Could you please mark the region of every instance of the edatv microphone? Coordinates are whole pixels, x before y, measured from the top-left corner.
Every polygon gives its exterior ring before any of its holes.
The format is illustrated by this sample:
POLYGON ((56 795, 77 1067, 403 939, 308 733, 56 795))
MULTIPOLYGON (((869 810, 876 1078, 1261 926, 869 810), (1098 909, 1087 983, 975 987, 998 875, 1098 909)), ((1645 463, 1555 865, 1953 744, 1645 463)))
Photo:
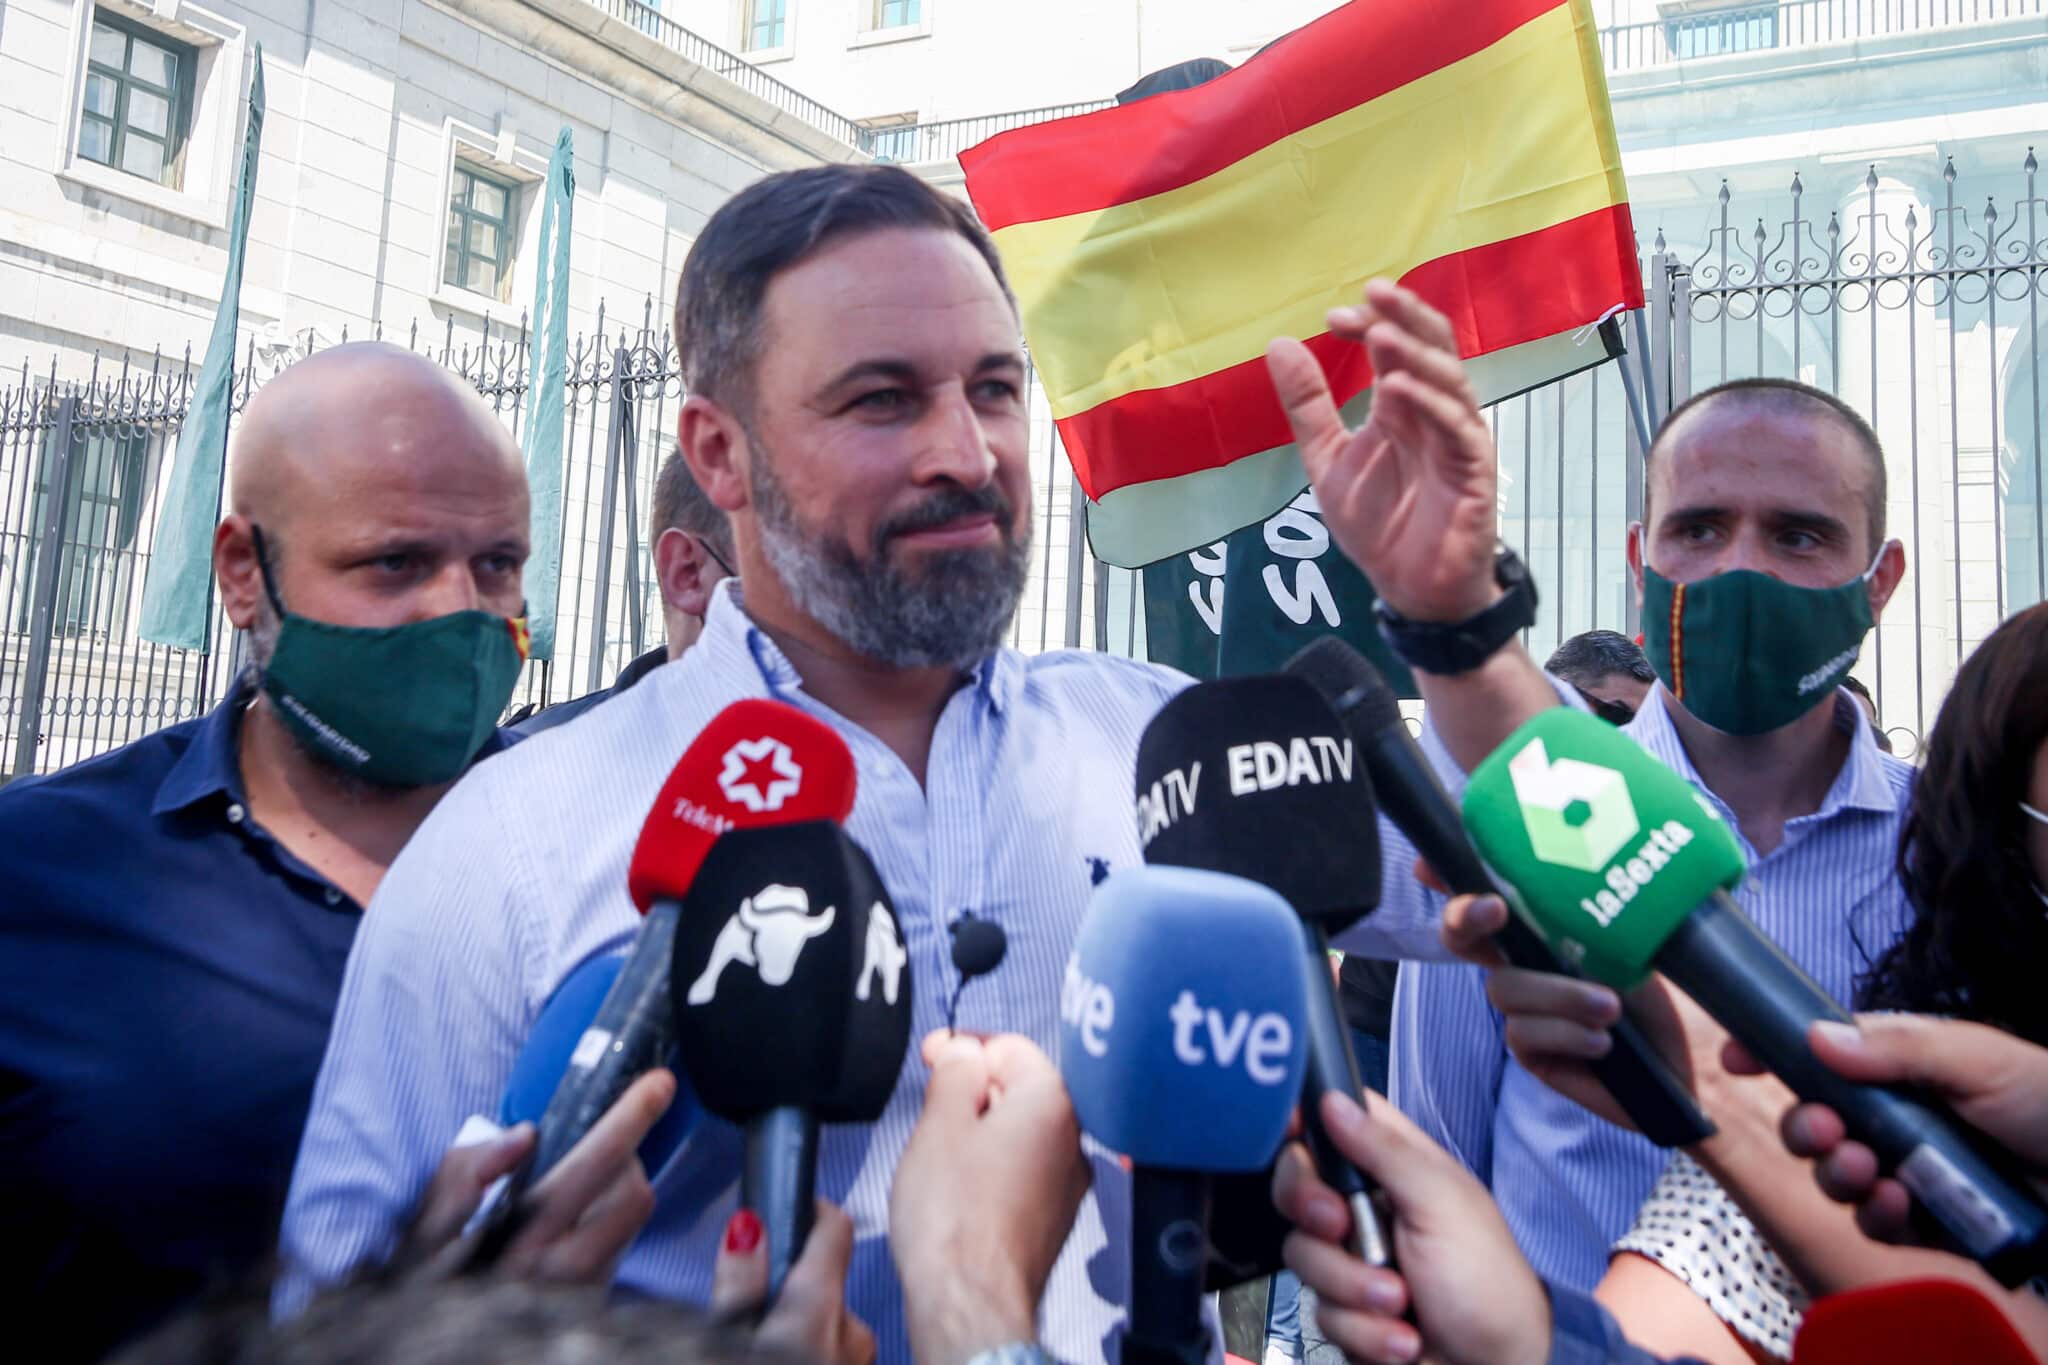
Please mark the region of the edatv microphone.
POLYGON ((1347 1026, 1337 1004, 1327 956, 1328 937, 1377 907, 1380 887, 1379 841, 1372 790, 1349 735, 1313 687, 1298 678, 1274 675, 1202 682, 1178 694, 1159 711, 1141 735, 1136 767, 1136 809, 1141 850, 1146 863, 1193 867, 1245 877, 1278 892, 1307 925, 1301 946, 1309 971, 1307 1079, 1301 1097, 1304 1122, 1320 1176, 1344 1197, 1352 1211, 1356 1252, 1371 1265, 1391 1265, 1392 1249, 1364 1178, 1331 1142, 1321 1123, 1319 1096, 1335 1088, 1356 1099, 1362 1088, 1347 1026))
POLYGON ((1973 1286, 1951 1280, 1924 1279, 1886 1283, 1816 1299, 1805 1314, 1793 1343, 1792 1365, 1922 1365, 1935 1361, 1965 1361, 1973 1365, 2037 1365, 2038 1359, 1994 1302, 1973 1286))
MULTIPOLYGON (((624 965, 624 955, 610 954, 587 959, 567 976, 544 1005, 515 1061, 500 1105, 499 1122, 508 1128, 524 1121, 539 1123, 570 1064, 570 1059, 624 965)), ((676 1099, 639 1145, 639 1156, 650 1177, 660 1169, 693 1129, 699 1110, 679 1067, 676 1099)))
POLYGON ((1120 1357, 1128 1365, 1157 1362, 1198 1365, 1207 1359, 1209 1341, 1201 1315, 1212 1172, 1263 1172, 1275 1159, 1303 1084, 1308 974, 1328 969, 1306 963, 1303 924, 1278 893, 1244 878, 1185 868, 1150 866, 1115 872, 1096 888, 1069 959, 1061 998, 1060 1067, 1083 1131, 1133 1162, 1129 1316, 1120 1357))
POLYGON ((574 1147, 636 1078, 670 1055, 673 1045, 668 988, 680 899, 716 837, 732 828, 845 817, 853 806, 856 784, 854 763, 843 741, 827 726, 784 702, 748 698, 725 708, 702 729, 669 774, 640 832, 629 866, 628 891, 645 918, 638 937, 576 1047, 542 1117, 534 1155, 517 1170, 470 1258, 469 1269, 483 1269, 496 1261, 519 1224, 519 1197, 574 1147))
MULTIPOLYGON (((1322 636, 1294 655, 1284 670, 1311 683, 1326 700, 1356 742, 1380 809, 1401 829, 1453 894, 1501 894, 1467 838, 1458 813, 1403 721, 1394 692, 1370 661, 1337 636, 1322 636)), ((1715 1133, 1715 1127, 1647 1041, 1634 1018, 1625 1012, 1611 1028, 1612 1051, 1592 1064, 1593 1071, 1646 1137, 1664 1147, 1694 1145, 1715 1133)), ((1512 915, 1493 939, 1511 965, 1538 971, 1571 974, 1538 934, 1512 915)))
POLYGON ((1655 967, 1682 989, 1804 1100, 1828 1104, 1930 1213, 1956 1248, 2010 1287, 2048 1269, 2048 1212, 2020 1181, 1999 1169, 2007 1159, 1975 1144, 1935 1101, 1905 1088, 1861 1084, 1839 1076, 1812 1056, 1805 1035, 1814 1020, 1853 1022, 1849 1014, 1749 921, 1727 894, 1745 872, 1745 859, 1728 827, 1689 784, 1603 721, 1561 708, 1543 713, 1523 726, 1473 773, 1464 801, 1465 823, 1482 855, 1509 882, 1509 902, 1569 962, 1619 991, 1634 987, 1655 967))
POLYGON ((731 830, 715 841, 689 887, 674 939, 672 990, 675 1034, 685 1070, 704 1110, 745 1127, 741 1203, 761 1216, 768 1238, 770 1304, 778 1293, 813 1224, 817 1130, 820 1122, 871 1122, 880 1116, 895 1089, 909 1045, 913 982, 907 950, 887 894, 867 854, 832 820, 731 830))

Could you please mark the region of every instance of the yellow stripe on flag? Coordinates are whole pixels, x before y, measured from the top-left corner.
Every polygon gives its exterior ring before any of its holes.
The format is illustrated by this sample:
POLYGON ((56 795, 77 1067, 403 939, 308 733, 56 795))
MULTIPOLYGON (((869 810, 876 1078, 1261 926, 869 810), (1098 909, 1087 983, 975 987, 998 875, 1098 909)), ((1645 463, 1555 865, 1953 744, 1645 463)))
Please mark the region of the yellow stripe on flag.
POLYGON ((1257 357, 1274 335, 1310 336, 1323 331, 1328 308, 1357 301, 1365 279, 1405 274, 1424 263, 1522 235, 1627 201, 1625 185, 1602 118, 1589 119, 1575 4, 1547 12, 1477 53, 1277 142, 1201 180, 1161 194, 1094 212, 1008 226, 994 234, 1027 323, 1033 355, 1055 417, 1070 417, 1128 393, 1176 385, 1257 357))

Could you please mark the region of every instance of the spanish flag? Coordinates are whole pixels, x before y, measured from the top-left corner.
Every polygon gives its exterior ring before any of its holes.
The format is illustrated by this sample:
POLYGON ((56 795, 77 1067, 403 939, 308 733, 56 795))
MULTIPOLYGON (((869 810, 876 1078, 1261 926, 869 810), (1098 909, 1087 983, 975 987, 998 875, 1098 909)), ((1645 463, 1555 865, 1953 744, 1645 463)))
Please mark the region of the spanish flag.
POLYGON ((1306 483, 1262 356, 1274 335, 1302 337, 1320 361, 1349 420, 1362 421, 1373 380, 1363 347, 1329 336, 1322 320, 1330 307, 1357 303, 1368 278, 1397 277, 1451 317, 1482 402, 1493 402, 1608 358, 1591 325, 1642 302, 1642 285, 1590 0, 1354 0, 1206 84, 1085 115, 1005 132, 961 154, 969 197, 992 233, 1020 302, 1032 357, 1089 507, 1094 553, 1114 564, 1136 567, 1216 540, 1283 507, 1306 483))

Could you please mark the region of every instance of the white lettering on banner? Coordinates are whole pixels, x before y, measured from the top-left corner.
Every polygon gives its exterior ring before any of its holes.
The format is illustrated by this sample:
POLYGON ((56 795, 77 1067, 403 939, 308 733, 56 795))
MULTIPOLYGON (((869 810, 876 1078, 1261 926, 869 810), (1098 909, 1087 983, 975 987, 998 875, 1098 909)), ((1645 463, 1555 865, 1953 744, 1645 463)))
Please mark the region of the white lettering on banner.
POLYGON ((1692 830, 1680 821, 1671 820, 1651 829, 1643 844, 1625 859, 1607 866, 1603 875, 1608 887, 1580 900, 1580 906, 1603 928, 1608 927, 1621 912, 1670 862, 1673 856, 1694 838, 1692 830))
POLYGON ((1068 1025, 1076 1030, 1083 1049, 1092 1056, 1099 1058, 1107 1054, 1106 1034, 1114 1025, 1114 997, 1106 986, 1090 979, 1080 970, 1077 957, 1070 957, 1066 968, 1061 997, 1061 1017, 1068 1025))
POLYGON ((1173 1049, 1178 1060, 1189 1066, 1206 1065, 1211 1057, 1225 1070, 1233 1068, 1241 1051, 1246 1072, 1259 1085, 1276 1085, 1286 1078, 1284 1060, 1291 1047, 1291 1028, 1286 1018, 1276 1012, 1252 1013, 1240 1010, 1226 1018, 1218 1009, 1203 1007, 1191 990, 1183 990, 1167 1012, 1173 1025, 1173 1049), (1197 1031, 1206 1035, 1209 1051, 1204 1053, 1197 1031))
POLYGON ((1325 736, 1294 737, 1285 744, 1264 740, 1233 746, 1226 751, 1232 796, 1241 796, 1304 783, 1318 784, 1351 781, 1355 756, 1351 740, 1325 736))
POLYGON ((1185 770, 1172 770, 1154 783, 1149 793, 1142 793, 1137 797, 1136 810, 1141 848, 1148 845, 1156 835, 1194 811, 1202 766, 1198 760, 1185 770))
POLYGON ((1198 579, 1188 584, 1188 594, 1198 615, 1212 635, 1221 636, 1225 585, 1224 579, 1227 563, 1227 541, 1218 541, 1201 550, 1190 552, 1188 558, 1193 569, 1207 579, 1206 583, 1198 579))

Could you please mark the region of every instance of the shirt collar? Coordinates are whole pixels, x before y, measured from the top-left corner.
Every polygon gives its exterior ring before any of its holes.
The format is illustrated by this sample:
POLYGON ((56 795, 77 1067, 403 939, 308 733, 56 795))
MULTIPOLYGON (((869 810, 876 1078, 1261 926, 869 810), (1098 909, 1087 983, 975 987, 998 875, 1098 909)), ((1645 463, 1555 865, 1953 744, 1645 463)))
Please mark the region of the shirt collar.
MULTIPOLYGON (((152 816, 187 808, 219 793, 232 803, 246 804, 239 766, 239 726, 242 715, 254 698, 256 686, 254 670, 245 670, 232 686, 227 697, 202 719, 191 743, 161 782, 151 808, 152 816)), ((521 737, 501 727, 491 732, 472 760, 472 766, 519 741, 521 737)))
MULTIPOLYGON (((785 654, 765 632, 759 629, 745 611, 738 577, 726 577, 716 587, 705 616, 704 628, 693 649, 705 650, 722 672, 729 672, 728 664, 749 663, 758 672, 769 695, 802 690, 802 679, 785 654)), ((973 669, 976 690, 998 716, 1009 710, 1024 683, 1025 663, 1016 651, 998 647, 973 669)))
POLYGON ((246 671, 229 690, 228 696, 202 719, 192 740, 160 784, 151 808, 152 816, 184 809, 219 793, 236 804, 243 801, 242 779, 239 770, 239 722, 254 694, 254 675, 246 671))
MULTIPOLYGON (((1898 798, 1884 772, 1884 756, 1877 746, 1862 708, 1844 689, 1837 689, 1834 699, 1836 727, 1850 732, 1849 752, 1819 809, 1810 818, 1826 818, 1846 808, 1892 814, 1898 809, 1898 798)), ((1668 767, 1684 777, 1728 813, 1725 803, 1707 787, 1690 760, 1665 706, 1667 694, 1661 686, 1651 688, 1625 732, 1668 767)))

